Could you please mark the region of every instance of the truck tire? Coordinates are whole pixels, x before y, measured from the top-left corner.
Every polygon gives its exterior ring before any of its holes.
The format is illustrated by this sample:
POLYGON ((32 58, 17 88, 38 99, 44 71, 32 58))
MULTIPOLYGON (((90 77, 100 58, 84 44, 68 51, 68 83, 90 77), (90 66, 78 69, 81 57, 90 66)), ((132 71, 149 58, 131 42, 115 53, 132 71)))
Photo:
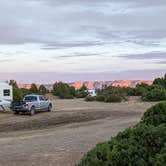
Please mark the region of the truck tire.
POLYGON ((30 115, 33 116, 35 113, 35 107, 32 107, 30 111, 30 115))
POLYGON ((52 112, 52 105, 50 103, 48 107, 48 112, 52 112))
POLYGON ((14 114, 17 115, 20 113, 18 111, 14 111, 14 114))

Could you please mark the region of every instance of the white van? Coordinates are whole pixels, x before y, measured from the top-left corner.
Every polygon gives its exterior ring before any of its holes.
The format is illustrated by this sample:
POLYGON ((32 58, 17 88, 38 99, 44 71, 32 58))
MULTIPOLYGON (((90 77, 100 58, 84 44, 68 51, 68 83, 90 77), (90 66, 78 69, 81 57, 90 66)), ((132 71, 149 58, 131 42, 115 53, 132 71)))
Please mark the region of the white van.
POLYGON ((11 87, 8 83, 2 82, 0 82, 0 107, 5 111, 7 111, 11 105, 11 104, 13 100, 13 90, 12 85, 11 87))
POLYGON ((95 97, 97 96, 96 90, 94 89, 89 89, 88 92, 90 96, 95 97))

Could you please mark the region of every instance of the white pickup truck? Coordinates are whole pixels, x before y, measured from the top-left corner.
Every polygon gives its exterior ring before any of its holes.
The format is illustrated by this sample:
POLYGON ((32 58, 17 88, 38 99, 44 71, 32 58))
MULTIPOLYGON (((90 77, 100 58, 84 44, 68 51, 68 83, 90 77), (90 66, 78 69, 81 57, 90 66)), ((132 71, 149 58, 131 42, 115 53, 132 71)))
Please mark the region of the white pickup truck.
POLYGON ((51 112, 52 110, 52 105, 51 101, 47 99, 42 95, 28 95, 24 97, 23 101, 19 102, 14 102, 12 105, 12 110, 13 110, 15 114, 19 114, 20 112, 25 113, 30 113, 28 114, 33 115, 37 112, 47 111, 51 112))

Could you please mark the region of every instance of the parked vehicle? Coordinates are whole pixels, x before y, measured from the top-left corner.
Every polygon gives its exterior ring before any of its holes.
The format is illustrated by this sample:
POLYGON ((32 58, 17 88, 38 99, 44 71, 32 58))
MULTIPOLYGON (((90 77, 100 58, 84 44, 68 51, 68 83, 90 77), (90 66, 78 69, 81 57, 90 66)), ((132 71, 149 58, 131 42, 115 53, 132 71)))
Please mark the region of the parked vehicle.
POLYGON ((20 112, 25 113, 30 113, 28 114, 33 115, 38 112, 46 111, 51 112, 52 110, 52 105, 51 101, 47 99, 42 95, 28 95, 24 97, 23 101, 18 102, 14 102, 12 105, 12 110, 13 110, 15 114, 19 114, 20 112))
POLYGON ((96 90, 94 89, 89 89, 88 92, 89 96, 96 97, 97 95, 96 90))
POLYGON ((8 83, 2 82, 0 82, 0 107, 5 111, 9 110, 10 107, 13 99, 13 90, 12 85, 11 87, 8 83))

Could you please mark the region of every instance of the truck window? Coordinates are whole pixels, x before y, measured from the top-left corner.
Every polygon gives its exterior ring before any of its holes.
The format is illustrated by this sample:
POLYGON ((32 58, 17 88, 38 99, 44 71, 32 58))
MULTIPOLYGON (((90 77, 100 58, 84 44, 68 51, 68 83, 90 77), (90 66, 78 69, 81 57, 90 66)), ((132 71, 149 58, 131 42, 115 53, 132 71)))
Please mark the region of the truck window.
POLYGON ((44 96, 39 96, 39 100, 41 101, 45 101, 45 100, 44 96))
POLYGON ((10 96, 10 89, 4 89, 3 94, 5 96, 10 96))
POLYGON ((37 101, 37 97, 35 96, 26 96, 24 99, 24 101, 30 102, 37 101))

